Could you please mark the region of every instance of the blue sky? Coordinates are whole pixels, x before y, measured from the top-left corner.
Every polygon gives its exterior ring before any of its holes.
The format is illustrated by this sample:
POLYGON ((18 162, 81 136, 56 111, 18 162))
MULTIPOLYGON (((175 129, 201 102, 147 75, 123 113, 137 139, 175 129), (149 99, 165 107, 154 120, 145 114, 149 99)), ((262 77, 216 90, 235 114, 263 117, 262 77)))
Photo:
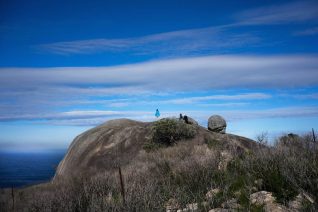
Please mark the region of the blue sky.
POLYGON ((51 0, 34 1, 0 0, 0 149, 21 149, 66 148, 74 137, 85 130, 111 119, 124 117, 144 121, 153 121, 155 110, 159 107, 162 117, 176 116, 180 113, 186 114, 198 120, 201 125, 205 126, 209 115, 219 114, 225 117, 228 122, 228 132, 253 138, 265 130, 273 137, 285 132, 303 133, 317 127, 318 113, 318 1, 206 1, 202 0, 148 1, 67 1, 51 0))

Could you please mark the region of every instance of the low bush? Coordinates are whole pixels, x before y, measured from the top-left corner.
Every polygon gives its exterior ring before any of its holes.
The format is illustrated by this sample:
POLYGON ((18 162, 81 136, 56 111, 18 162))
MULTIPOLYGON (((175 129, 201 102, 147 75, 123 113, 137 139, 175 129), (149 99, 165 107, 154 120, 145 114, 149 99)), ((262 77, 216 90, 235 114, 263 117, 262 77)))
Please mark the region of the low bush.
POLYGON ((208 148, 213 149, 218 149, 216 150, 222 149, 223 145, 222 141, 214 139, 209 137, 205 137, 204 140, 208 147, 208 148))
POLYGON ((154 123, 154 125, 152 128, 152 142, 157 143, 168 145, 171 145, 182 139, 186 139, 193 138, 196 134, 196 126, 188 124, 184 122, 177 119, 164 118, 154 123))

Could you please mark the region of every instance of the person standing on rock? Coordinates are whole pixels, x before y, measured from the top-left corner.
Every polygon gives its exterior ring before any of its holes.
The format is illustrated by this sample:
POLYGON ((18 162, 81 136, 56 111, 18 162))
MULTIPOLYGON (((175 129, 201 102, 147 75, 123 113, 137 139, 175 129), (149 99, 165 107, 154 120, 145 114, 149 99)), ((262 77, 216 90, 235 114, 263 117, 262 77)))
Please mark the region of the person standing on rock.
POLYGON ((160 113, 158 109, 156 109, 155 117, 156 115, 157 119, 160 115, 160 113))
POLYGON ((188 116, 186 115, 184 115, 183 118, 186 124, 189 124, 188 116))

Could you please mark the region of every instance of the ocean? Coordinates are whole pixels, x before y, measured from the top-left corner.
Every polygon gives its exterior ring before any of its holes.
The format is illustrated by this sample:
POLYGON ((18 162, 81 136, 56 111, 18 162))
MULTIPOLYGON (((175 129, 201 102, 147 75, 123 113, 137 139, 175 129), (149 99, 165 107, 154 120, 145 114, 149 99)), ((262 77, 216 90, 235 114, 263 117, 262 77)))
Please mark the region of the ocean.
POLYGON ((0 152, 0 188, 12 187, 21 187, 49 181, 54 175, 57 167, 59 163, 63 158, 67 150, 56 150, 52 151, 32 152, 0 152))

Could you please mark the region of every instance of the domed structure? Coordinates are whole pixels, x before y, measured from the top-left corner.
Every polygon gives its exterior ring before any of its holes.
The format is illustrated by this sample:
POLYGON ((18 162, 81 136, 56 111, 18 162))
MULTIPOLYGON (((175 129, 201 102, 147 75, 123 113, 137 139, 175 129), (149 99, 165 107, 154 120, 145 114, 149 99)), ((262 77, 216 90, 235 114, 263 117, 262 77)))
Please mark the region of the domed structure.
POLYGON ((211 116, 208 120, 208 129, 211 131, 221 133, 225 133, 226 131, 226 126, 227 126, 226 122, 224 118, 218 115, 215 115, 211 116))

